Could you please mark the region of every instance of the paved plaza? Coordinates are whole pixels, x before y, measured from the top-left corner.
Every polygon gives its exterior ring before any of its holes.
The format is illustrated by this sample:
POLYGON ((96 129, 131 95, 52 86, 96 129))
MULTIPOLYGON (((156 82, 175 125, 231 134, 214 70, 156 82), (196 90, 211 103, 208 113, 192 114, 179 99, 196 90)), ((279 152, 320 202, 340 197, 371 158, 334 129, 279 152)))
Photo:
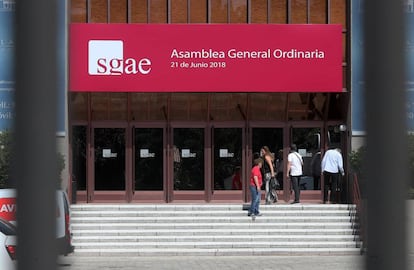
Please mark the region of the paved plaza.
MULTIPOLYGON (((207 256, 194 257, 190 256, 158 257, 88 257, 72 255, 60 259, 59 270, 152 270, 242 270, 246 269, 265 270, 333 270, 361 270, 365 269, 365 256, 261 256, 263 257, 247 256, 241 257, 235 256, 223 257, 219 256, 215 257, 207 256)), ((408 269, 414 269, 414 254, 410 254, 408 258, 408 269)))
POLYGON ((281 257, 277 256, 249 257, 245 256, 241 257, 236 256, 226 257, 219 256, 215 257, 206 256, 196 257, 181 256, 175 257, 85 257, 69 256, 60 260, 60 270, 137 270, 153 270, 157 269, 168 270, 241 270, 245 269, 266 270, 329 270, 355 270, 364 269, 364 256, 285 256, 281 257))

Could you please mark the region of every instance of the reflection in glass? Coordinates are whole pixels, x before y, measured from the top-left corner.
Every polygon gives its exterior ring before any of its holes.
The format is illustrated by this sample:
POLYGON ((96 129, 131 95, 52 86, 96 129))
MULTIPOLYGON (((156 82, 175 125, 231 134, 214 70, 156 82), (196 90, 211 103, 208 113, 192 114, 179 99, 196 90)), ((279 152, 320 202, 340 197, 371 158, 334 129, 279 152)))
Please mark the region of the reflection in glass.
MULTIPOLYGON (((283 128, 253 128, 252 133, 252 144, 253 158, 260 154, 260 149, 264 146, 268 146, 271 151, 274 155, 276 159, 279 155, 279 151, 283 149, 283 128)), ((283 189, 283 174, 279 174, 279 189, 283 189)), ((282 165, 278 168, 283 169, 283 160, 282 165)), ((251 162, 253 165, 253 160, 251 162)))
POLYGON ((163 190, 163 128, 136 128, 135 131, 135 190, 163 190))
POLYGON ((86 190, 86 126, 73 126, 72 129, 72 173, 73 181, 76 181, 77 190, 86 190))
POLYGON ((204 190, 204 128, 175 128, 173 133, 174 141, 174 190, 204 190))
POLYGON ((240 167, 242 163, 242 128, 215 128, 214 131, 214 190, 232 190, 241 189, 240 171, 240 167))
POLYGON ((95 190, 125 190, 125 129, 121 128, 95 128, 94 131, 95 153, 95 190))
POLYGON ((253 153, 259 153, 261 148, 264 146, 268 146, 271 152, 276 155, 280 149, 283 149, 283 129, 281 128, 253 128, 252 137, 252 149, 253 153))
POLYGON ((303 174, 300 180, 300 190, 320 190, 320 162, 321 161, 320 154, 320 140, 321 128, 294 128, 292 132, 292 140, 291 142, 296 144, 298 149, 299 154, 301 154, 304 163, 303 166, 303 174), (319 176, 319 177, 315 177, 315 175, 319 176))

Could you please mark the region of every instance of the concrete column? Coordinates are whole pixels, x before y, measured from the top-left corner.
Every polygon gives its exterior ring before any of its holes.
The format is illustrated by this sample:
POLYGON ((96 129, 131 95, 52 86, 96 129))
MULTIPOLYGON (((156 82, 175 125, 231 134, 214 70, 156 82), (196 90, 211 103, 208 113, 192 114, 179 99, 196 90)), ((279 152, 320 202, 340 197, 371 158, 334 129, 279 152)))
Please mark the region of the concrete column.
POLYGON ((16 179, 18 192, 17 205, 18 243, 18 270, 43 270, 56 269, 56 205, 56 189, 58 181, 56 146, 57 60, 56 52, 57 36, 56 32, 57 20, 57 0, 17 0, 16 5, 16 22, 15 26, 16 56, 16 89, 15 100, 16 104, 15 141, 16 148, 13 175, 16 179))

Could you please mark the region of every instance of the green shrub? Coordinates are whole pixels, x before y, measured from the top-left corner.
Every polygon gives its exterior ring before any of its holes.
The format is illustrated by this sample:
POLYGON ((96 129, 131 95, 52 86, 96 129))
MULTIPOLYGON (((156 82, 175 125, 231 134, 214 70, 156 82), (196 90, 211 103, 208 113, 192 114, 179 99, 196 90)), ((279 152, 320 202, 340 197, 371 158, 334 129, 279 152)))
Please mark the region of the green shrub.
MULTIPOLYGON (((0 132, 0 188, 13 188, 15 184, 11 182, 10 177, 10 170, 12 162, 12 140, 13 136, 12 132, 7 131, 0 132)), ((57 154, 57 163, 59 176, 56 183, 59 189, 61 185, 61 174, 65 167, 65 162, 64 155, 59 152, 57 154)))
POLYGON ((366 154, 366 148, 367 147, 363 146, 359 148, 359 149, 351 151, 349 158, 351 169, 352 172, 357 174, 359 179, 364 179, 366 176, 365 167, 363 162, 366 154))
POLYGON ((408 146, 409 164, 409 177, 410 181, 409 182, 409 186, 412 188, 414 188, 414 135, 412 134, 411 133, 408 137, 408 146))
POLYGON ((8 131, 3 131, 5 132, 0 132, 0 188, 8 188, 13 187, 13 185, 10 181, 10 175, 11 159, 12 137, 11 133, 8 131))
MULTIPOLYGON (((349 156, 350 164, 352 172, 357 174, 361 189, 363 189, 365 183, 366 173, 364 165, 364 157, 366 153, 366 147, 364 146, 356 150, 351 152, 349 156)), ((408 199, 414 199, 414 134, 408 134, 408 147, 407 152, 408 150, 409 166, 409 180, 408 199)))

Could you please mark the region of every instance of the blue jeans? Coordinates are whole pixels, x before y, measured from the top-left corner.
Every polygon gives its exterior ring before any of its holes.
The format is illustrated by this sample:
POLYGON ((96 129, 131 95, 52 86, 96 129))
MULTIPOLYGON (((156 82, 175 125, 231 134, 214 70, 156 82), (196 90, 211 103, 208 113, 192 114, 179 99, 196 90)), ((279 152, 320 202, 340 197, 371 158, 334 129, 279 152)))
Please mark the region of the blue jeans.
POLYGON ((249 214, 253 214, 255 215, 259 214, 259 207, 261 198, 261 194, 260 190, 258 191, 256 187, 249 185, 252 198, 251 199, 251 205, 249 210, 249 214))

